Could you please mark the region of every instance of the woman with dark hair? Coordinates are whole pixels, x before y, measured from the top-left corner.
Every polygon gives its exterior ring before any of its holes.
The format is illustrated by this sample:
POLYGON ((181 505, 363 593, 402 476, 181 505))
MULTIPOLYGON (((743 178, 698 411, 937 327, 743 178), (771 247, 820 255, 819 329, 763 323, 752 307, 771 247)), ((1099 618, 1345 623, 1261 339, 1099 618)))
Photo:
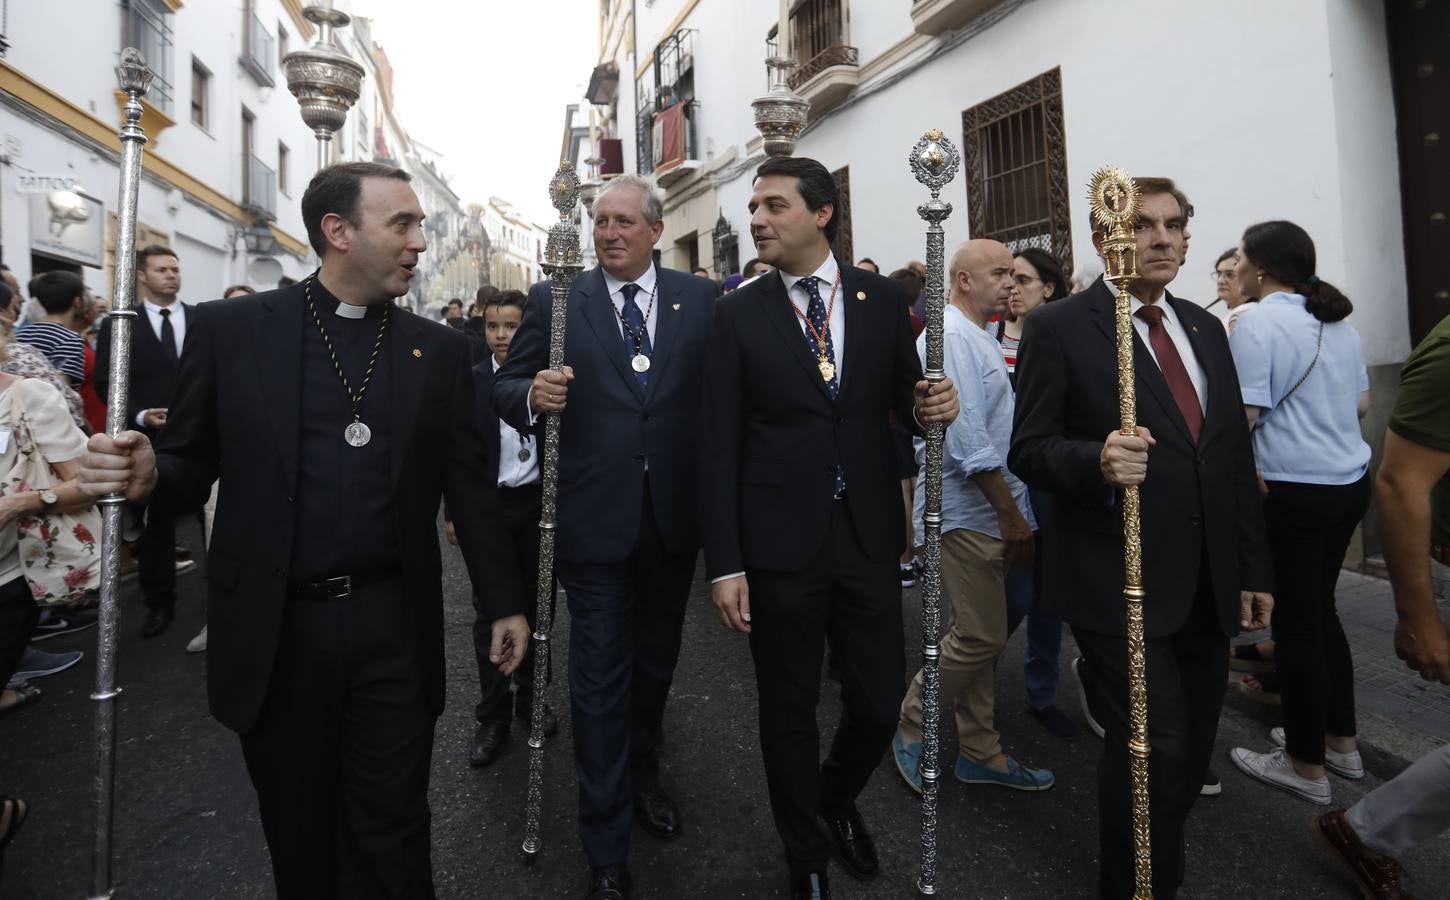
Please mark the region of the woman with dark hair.
MULTIPOLYGON (((1008 634, 1012 634, 1025 618, 1028 631, 1024 662, 1025 685, 1028 710, 1038 722, 1059 738, 1070 738, 1078 732, 1077 724, 1054 705, 1059 678, 1058 660, 1060 654, 1062 625, 1061 618, 1040 609, 1040 594, 1042 555, 1040 531, 1033 566, 1010 567, 1006 574, 1006 595, 1008 599, 1008 634)), ((1058 261, 1044 250, 1028 247, 1014 254, 1014 289, 1007 311, 990 327, 1001 347, 1009 376, 1015 386, 1016 355, 1026 317, 1045 303, 1065 297, 1069 292, 1066 278, 1058 261)), ((1030 501, 1041 522, 1048 514, 1049 495, 1029 488, 1030 501)))
POLYGON ((1269 732, 1274 747, 1264 754, 1237 747, 1230 753, 1235 765, 1251 777, 1323 806, 1333 801, 1326 770, 1349 779, 1362 779, 1364 771, 1356 740, 1353 667, 1349 647, 1335 607, 1336 582, 1353 532, 1368 507, 1370 448, 1361 434, 1360 420, 1368 410, 1368 377, 1358 334, 1345 320, 1353 306, 1341 291, 1317 276, 1315 246, 1305 230, 1288 221, 1269 221, 1246 229, 1239 247, 1235 277, 1242 294, 1261 298, 1253 315, 1240 318, 1230 341, 1255 448, 1269 544, 1278 578, 1272 630, 1285 726, 1269 732))
POLYGON ((1014 279, 1016 286, 1008 310, 996 322, 994 334, 1002 348, 1009 374, 1015 384, 1016 357, 1026 316, 1045 303, 1068 296, 1067 281, 1059 262, 1047 252, 1030 246, 1014 254, 1014 279))

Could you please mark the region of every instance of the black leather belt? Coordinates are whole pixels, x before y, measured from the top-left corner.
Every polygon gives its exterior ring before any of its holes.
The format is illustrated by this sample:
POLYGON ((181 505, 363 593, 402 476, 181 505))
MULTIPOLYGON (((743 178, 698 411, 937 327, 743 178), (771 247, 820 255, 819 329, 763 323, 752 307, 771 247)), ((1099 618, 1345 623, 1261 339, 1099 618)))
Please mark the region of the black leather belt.
POLYGON ((1437 545, 1431 544, 1431 558, 1445 565, 1450 565, 1450 545, 1437 545))
POLYGON ((348 598, 354 592, 397 576, 398 570, 386 571, 333 577, 289 586, 288 593, 289 600, 300 601, 328 601, 348 598))

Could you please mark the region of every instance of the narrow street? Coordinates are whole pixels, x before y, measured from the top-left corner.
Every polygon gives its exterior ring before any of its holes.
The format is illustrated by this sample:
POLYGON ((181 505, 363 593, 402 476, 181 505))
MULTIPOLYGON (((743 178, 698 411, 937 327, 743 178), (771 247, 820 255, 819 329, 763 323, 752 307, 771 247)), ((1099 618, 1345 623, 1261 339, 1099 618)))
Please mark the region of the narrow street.
MULTIPOLYGON (((207 715, 203 659, 182 649, 202 623, 203 574, 183 575, 178 621, 158 640, 139 640, 140 602, 131 586, 124 603, 116 833, 117 897, 194 898, 272 896, 270 873, 253 795, 235 738, 207 715)), ((632 865, 638 899, 781 897, 786 871, 770 815, 756 741, 754 681, 745 642, 721 629, 698 577, 686 625, 685 644, 666 721, 665 780, 687 818, 683 839, 666 846, 637 831, 632 865)), ((544 848, 536 868, 525 868, 517 853, 523 830, 528 752, 521 730, 493 767, 474 771, 466 765, 477 679, 471 654, 468 585, 457 550, 444 546, 449 665, 448 707, 438 724, 432 784, 434 863, 438 893, 447 898, 571 898, 582 893, 585 871, 573 824, 575 797, 567 714, 547 754, 544 848)), ((1051 737, 1023 711, 1020 633, 1010 645, 998 678, 998 715, 1007 751, 1055 771, 1058 786, 1043 794, 1024 794, 945 781, 941 791, 940 897, 1091 897, 1095 881, 1094 769, 1100 746, 1088 733, 1066 742, 1051 737)), ((84 649, 88 658, 70 671, 42 680, 43 702, 0 724, 0 786, 31 801, 34 814, 8 854, 1 897, 78 898, 87 892, 90 853, 93 631, 42 644, 46 650, 84 649)), ((1232 745, 1264 746, 1271 718, 1230 694, 1214 759, 1225 793, 1201 800, 1189 825, 1189 878, 1180 896, 1198 898, 1350 897, 1354 889, 1309 838, 1310 805, 1248 782, 1226 758, 1232 745)), ((913 897, 918 845, 918 803, 886 760, 860 801, 882 855, 882 876, 864 886, 833 866, 833 887, 840 898, 913 897)), ((1416 728, 1366 710, 1362 727, 1369 776, 1362 784, 1333 780, 1337 799, 1346 805, 1403 768, 1406 759, 1436 740, 1416 728)), ((1404 857, 1417 896, 1431 897, 1450 880, 1450 855, 1444 837, 1404 857)), ((1347 574, 1341 588, 1347 604, 1384 606, 1384 582, 1347 574)), ((919 590, 907 591, 908 661, 918 659, 919 590)), ((1078 719, 1077 688, 1068 674, 1060 698, 1066 712, 1078 719)), ((829 682, 823 692, 822 722, 833 722, 839 705, 829 682)), ((567 653, 567 618, 560 603, 556 652, 567 653)), ((568 709, 556 677, 555 706, 568 709)), ((1444 693, 1422 702, 1446 709, 1444 693)))

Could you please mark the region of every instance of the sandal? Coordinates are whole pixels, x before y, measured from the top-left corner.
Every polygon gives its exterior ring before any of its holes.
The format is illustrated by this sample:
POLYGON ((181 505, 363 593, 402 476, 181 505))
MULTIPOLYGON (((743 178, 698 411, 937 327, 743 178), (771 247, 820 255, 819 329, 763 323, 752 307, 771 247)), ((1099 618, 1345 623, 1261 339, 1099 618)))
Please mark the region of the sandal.
POLYGON ((1239 683, 1239 691, 1246 697, 1257 702, 1269 705, 1281 705, 1280 686, 1277 674, 1273 672, 1264 672, 1257 675, 1246 675, 1239 683))
MULTIPOLYGON (((32 684, 28 681, 22 681, 11 684, 4 689, 13 692, 16 699, 10 705, 0 705, 0 715, 9 714, 20 708, 36 701, 41 697, 41 691, 39 687, 32 684)), ((4 692, 0 692, 1 697, 4 692)))
POLYGON ((1230 650, 1229 666, 1231 670, 1251 673, 1272 672, 1275 666, 1274 657, 1261 651, 1260 646, 1273 647, 1272 639, 1231 645, 1230 650))

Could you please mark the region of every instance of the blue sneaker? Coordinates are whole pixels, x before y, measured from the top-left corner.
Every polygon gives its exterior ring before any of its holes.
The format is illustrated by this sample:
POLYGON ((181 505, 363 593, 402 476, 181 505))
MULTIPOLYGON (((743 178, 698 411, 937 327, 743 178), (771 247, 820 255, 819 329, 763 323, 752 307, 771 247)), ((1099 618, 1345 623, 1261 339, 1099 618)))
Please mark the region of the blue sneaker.
POLYGON ((1051 788, 1055 783, 1054 776, 1049 770, 1025 766, 1019 763, 1012 756, 1006 755, 1008 771, 1003 773, 972 762, 964 756, 959 756, 954 772, 959 781, 970 784, 991 784, 1024 791, 1043 791, 1051 788))
POLYGON ((894 759, 899 772, 909 787, 919 794, 922 793, 923 787, 919 769, 922 752, 922 745, 919 741, 907 745, 900 729, 897 729, 892 743, 894 759))

